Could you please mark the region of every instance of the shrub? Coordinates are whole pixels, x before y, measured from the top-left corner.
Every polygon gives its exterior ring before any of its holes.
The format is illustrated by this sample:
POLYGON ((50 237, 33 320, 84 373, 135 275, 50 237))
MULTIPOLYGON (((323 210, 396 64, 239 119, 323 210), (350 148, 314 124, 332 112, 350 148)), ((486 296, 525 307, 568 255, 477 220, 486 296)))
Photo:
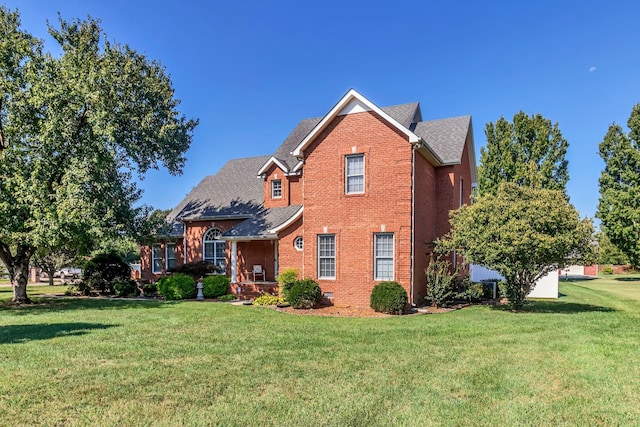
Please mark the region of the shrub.
POLYGON ((217 298, 220 301, 228 301, 235 300, 236 298, 236 296, 232 294, 225 294, 227 295, 223 295, 217 298))
POLYGON ((279 292, 281 297, 285 295, 298 278, 298 270, 293 268, 286 269, 277 276, 276 279, 280 286, 279 292))
POLYGON ((143 292, 144 296, 149 297, 153 297, 157 295, 157 285, 154 283, 145 283, 141 286, 143 286, 143 292))
POLYGON ((285 300, 290 303, 292 307, 299 309, 308 309, 317 307, 322 298, 322 293, 319 284, 312 279, 304 279, 300 280, 296 280, 288 289, 285 293, 285 300))
POLYGON ((215 275, 211 276, 208 276, 203 279, 203 293, 205 298, 217 298, 221 296, 225 295, 229 293, 229 289, 230 279, 224 275, 215 275))
POLYGON ((198 262, 194 262, 182 264, 168 270, 173 273, 178 273, 190 276, 195 280, 201 277, 204 277, 211 274, 219 273, 219 268, 215 265, 209 262, 202 261, 198 262))
POLYGON ((116 282, 113 287, 114 287, 115 294, 121 297, 139 296, 139 290, 134 281, 128 280, 130 281, 116 282))
POLYGON ((427 282, 427 287, 425 299, 429 301, 433 307, 441 307, 452 301, 454 294, 453 290, 454 280, 456 273, 451 271, 451 266, 450 262, 446 260, 434 259, 432 254, 428 267, 425 271, 427 282))
POLYGON ((115 283, 129 281, 131 276, 131 268, 119 255, 114 252, 110 252, 97 255, 86 263, 83 273, 83 282, 92 289, 101 293, 110 294, 114 294, 114 287, 115 283))
POLYGON ((176 273, 170 276, 160 279, 157 283, 158 292, 168 300, 190 299, 195 297, 197 292, 194 279, 188 275, 176 273))
POLYGON ((285 301, 281 298, 277 296, 266 294, 264 294, 257 298, 253 301, 253 305, 262 306, 269 306, 279 304, 284 302, 285 301))
POLYGON ((615 272, 614 271, 613 267, 609 266, 602 268, 602 273, 607 275, 611 275, 615 272))
POLYGON ((408 298, 406 290, 399 283, 390 281, 388 282, 381 282, 373 288, 370 298, 370 306, 375 311, 390 314, 402 314, 404 313, 408 303, 408 298))

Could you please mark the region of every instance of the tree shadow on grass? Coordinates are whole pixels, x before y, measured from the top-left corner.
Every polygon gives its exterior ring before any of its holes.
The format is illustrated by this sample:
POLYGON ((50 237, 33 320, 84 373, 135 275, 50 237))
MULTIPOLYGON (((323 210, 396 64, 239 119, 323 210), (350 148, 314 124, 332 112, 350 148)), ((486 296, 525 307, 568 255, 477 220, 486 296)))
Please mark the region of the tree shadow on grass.
POLYGON ((41 298, 35 297, 32 304, 17 305, 13 305, 8 302, 0 305, 0 313, 4 312, 14 315, 24 315, 43 314, 47 313, 71 310, 84 310, 88 309, 97 310, 111 310, 130 309, 153 308, 161 307, 166 304, 163 300, 127 299, 97 298, 62 298, 58 297, 52 298, 41 298))
POLYGON ((0 344, 15 344, 27 342, 35 340, 43 340, 50 339, 62 336, 78 336, 87 334, 90 330, 107 329, 116 325, 93 323, 87 323, 79 322, 77 323, 37 324, 15 325, 8 325, 0 326, 0 344))
POLYGON ((640 277, 618 277, 613 280, 627 282, 640 282, 640 277))
MULTIPOLYGON (((608 307, 589 304, 574 303, 558 301, 552 301, 536 300, 528 303, 520 310, 516 313, 543 313, 572 314, 591 312, 615 312, 615 309, 608 307)), ((512 311, 509 304, 494 306, 494 309, 502 311, 512 311)))

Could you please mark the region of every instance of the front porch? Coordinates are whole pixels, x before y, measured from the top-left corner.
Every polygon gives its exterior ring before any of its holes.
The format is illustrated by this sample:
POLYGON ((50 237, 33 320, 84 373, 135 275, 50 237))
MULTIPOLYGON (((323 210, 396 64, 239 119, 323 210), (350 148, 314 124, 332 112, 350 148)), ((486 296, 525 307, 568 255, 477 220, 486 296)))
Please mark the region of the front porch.
POLYGON ((265 294, 274 295, 278 296, 279 290, 279 286, 277 282, 273 281, 256 281, 247 280, 230 284, 230 289, 232 294, 236 295, 238 299, 247 300, 252 300, 265 294))

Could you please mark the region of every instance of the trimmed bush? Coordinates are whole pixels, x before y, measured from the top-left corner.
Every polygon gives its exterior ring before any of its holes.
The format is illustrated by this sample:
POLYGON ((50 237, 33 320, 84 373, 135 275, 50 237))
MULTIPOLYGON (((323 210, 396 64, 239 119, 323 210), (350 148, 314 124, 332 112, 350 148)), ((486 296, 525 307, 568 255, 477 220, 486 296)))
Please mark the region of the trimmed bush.
POLYGON ((119 282, 126 282, 130 280, 131 276, 131 268, 115 251, 110 253, 98 254, 86 263, 83 273, 83 282, 92 289, 104 294, 114 294, 114 285, 119 282))
POLYGON ((388 282, 381 282, 373 288, 370 299, 370 306, 375 311, 390 314, 403 314, 405 311, 408 304, 408 296, 406 291, 399 283, 390 281, 388 282))
POLYGON ((158 292, 168 300, 190 299, 195 298, 197 291, 195 285, 195 280, 190 276, 177 273, 170 276, 160 279, 157 283, 158 292))
POLYGON ((614 271, 613 267, 609 266, 602 268, 602 273, 606 275, 611 275, 615 272, 614 271))
POLYGON ((229 294, 229 289, 230 279, 224 275, 214 275, 212 276, 208 276, 203 279, 203 293, 205 298, 217 298, 221 296, 229 294))
POLYGON ((257 298, 253 301, 253 305, 260 306, 269 306, 279 304, 284 302, 285 301, 281 298, 277 296, 266 294, 264 294, 257 298))
POLYGON ((280 286, 279 292, 281 297, 285 295, 298 278, 298 270, 294 268, 287 268, 277 276, 276 279, 280 286))
POLYGON ((154 283, 146 283, 144 284, 143 285, 143 292, 144 296, 149 297, 155 297, 157 294, 157 285, 154 283))
POLYGON ((193 262, 179 265, 169 270, 170 272, 184 274, 190 276, 195 280, 201 277, 204 277, 211 274, 220 273, 218 267, 210 262, 201 261, 199 262, 193 262))
POLYGON ((114 284, 114 290, 116 295, 122 297, 139 296, 140 293, 134 281, 130 281, 118 282, 114 284))
POLYGON ((293 308, 300 309, 310 309, 318 306, 322 298, 322 293, 319 284, 312 279, 304 279, 300 280, 296 280, 288 289, 284 294, 286 301, 290 303, 293 308))

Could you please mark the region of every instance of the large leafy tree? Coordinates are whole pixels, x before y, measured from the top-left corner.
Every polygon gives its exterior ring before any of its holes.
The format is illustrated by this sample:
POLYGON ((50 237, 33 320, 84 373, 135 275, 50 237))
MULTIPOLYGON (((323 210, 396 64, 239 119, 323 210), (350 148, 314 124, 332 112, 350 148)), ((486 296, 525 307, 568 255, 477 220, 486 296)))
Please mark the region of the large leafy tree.
POLYGON ((494 124, 490 122, 486 126, 485 133, 487 140, 487 145, 481 149, 480 165, 478 169, 478 193, 496 193, 500 182, 512 182, 522 186, 533 186, 564 191, 568 178, 568 163, 565 159, 568 144, 561 134, 557 123, 553 123, 539 114, 529 116, 522 111, 514 115, 512 124, 502 117, 494 124))
POLYGON ((142 175, 149 169, 164 167, 174 174, 181 172, 197 121, 188 119, 180 114, 170 79, 163 66, 125 45, 115 44, 105 39, 98 21, 91 19, 69 22, 59 19, 59 28, 49 27, 49 33, 60 46, 61 54, 56 56, 44 52, 42 42, 20 28, 19 13, 0 6, 0 219, 0 259, 10 272, 15 302, 27 302, 26 284, 30 259, 38 248, 72 247, 76 252, 88 252, 94 242, 127 232, 147 214, 146 208, 132 208, 140 197, 140 191, 132 181, 132 174, 142 175))
POLYGON ((599 182, 600 186, 600 198, 596 215, 601 221, 604 229, 609 240, 627 256, 631 264, 635 267, 640 267, 640 104, 633 107, 630 117, 627 123, 630 130, 628 134, 617 124, 612 124, 599 146, 599 152, 605 163, 599 182))
POLYGON ((464 206, 451 214, 452 229, 441 243, 444 247, 459 249, 468 261, 494 269, 505 278, 508 298, 515 309, 521 308, 527 295, 535 286, 536 281, 548 273, 564 266, 585 260, 589 263, 593 255, 592 235, 593 227, 590 219, 580 219, 577 211, 568 201, 562 191, 520 186, 513 183, 503 183, 498 186, 495 195, 490 193, 482 194, 469 206, 464 206))

